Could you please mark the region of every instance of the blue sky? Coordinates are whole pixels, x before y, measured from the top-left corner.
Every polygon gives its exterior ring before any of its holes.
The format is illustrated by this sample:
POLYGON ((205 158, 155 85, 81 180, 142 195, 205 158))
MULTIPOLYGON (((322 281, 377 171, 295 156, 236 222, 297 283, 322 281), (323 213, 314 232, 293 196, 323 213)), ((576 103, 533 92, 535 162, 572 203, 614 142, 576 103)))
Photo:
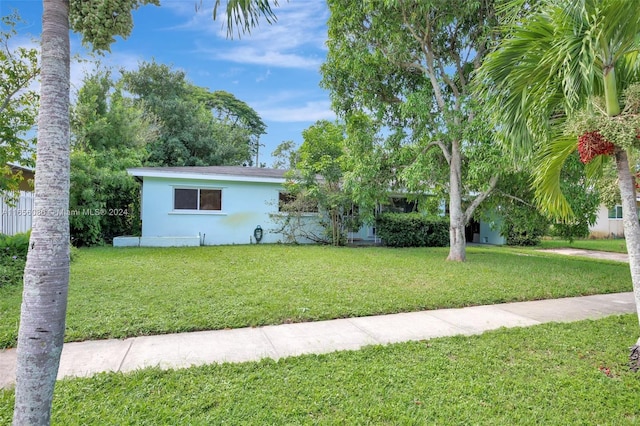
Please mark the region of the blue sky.
MULTIPOLYGON (((200 4, 200 0, 161 0, 161 6, 144 6, 134 12, 134 30, 127 40, 118 39, 101 61, 112 68, 135 70, 140 62, 155 60, 186 72, 187 77, 192 83, 212 90, 226 90, 247 103, 257 111, 267 125, 267 134, 262 136, 260 161, 272 166, 270 154, 281 141, 292 140, 299 144, 302 140, 301 132, 319 119, 333 120, 335 116, 331 110, 328 92, 318 86, 321 79, 319 68, 326 56, 326 23, 329 15, 326 3, 320 0, 304 0, 280 1, 280 6, 273 8, 279 20, 272 25, 263 23, 249 34, 228 39, 222 16, 215 22, 212 18, 213 0, 203 0, 201 8, 196 13, 196 4, 200 4)), ((0 0, 0 15, 7 15, 15 8, 27 23, 18 26, 19 35, 12 42, 22 45, 31 45, 40 37, 42 0, 0 0)), ((72 66, 72 91, 81 85, 83 74, 92 68, 90 64, 74 62, 72 66)), ((88 53, 82 46, 78 35, 72 33, 72 52, 86 58, 88 53)))

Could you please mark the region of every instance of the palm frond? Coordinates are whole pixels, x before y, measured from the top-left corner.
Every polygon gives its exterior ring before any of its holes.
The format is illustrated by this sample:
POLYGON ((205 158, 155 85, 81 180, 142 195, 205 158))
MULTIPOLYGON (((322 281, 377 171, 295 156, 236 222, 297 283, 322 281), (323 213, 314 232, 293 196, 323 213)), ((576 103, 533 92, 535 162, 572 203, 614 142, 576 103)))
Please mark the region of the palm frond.
POLYGON ((535 168, 533 181, 536 203, 540 206, 552 216, 564 220, 570 219, 574 214, 569 203, 561 191, 560 180, 562 168, 568 157, 576 150, 577 142, 575 137, 563 135, 553 139, 550 143, 545 146, 539 157, 535 168))
MULTIPOLYGON (((274 23, 277 19, 275 14, 272 9, 272 5, 278 7, 278 0, 226 0, 227 29, 228 37, 233 37, 234 28, 237 29, 238 37, 243 33, 250 33, 251 29, 258 26, 261 17, 264 17, 269 24, 274 23)), ((213 19, 217 19, 218 11, 222 0, 215 0, 213 11, 213 19)))
POLYGON ((592 180, 596 179, 601 178, 606 167, 612 160, 612 156, 600 155, 595 157, 585 166, 585 170, 587 179, 592 180))
MULTIPOLYGON (((561 108, 568 117, 587 106, 590 98, 604 94, 603 65, 617 59, 616 71, 626 83, 640 77, 640 64, 638 60, 640 21, 640 8, 631 0, 543 0, 532 14, 521 19, 507 28, 504 36, 495 51, 488 55, 478 75, 480 83, 480 93, 489 103, 488 107, 495 112, 492 117, 502 142, 513 156, 524 156, 538 143, 550 140, 552 133, 551 117, 561 108)), ((514 4, 520 4, 520 0, 514 0, 514 4)))

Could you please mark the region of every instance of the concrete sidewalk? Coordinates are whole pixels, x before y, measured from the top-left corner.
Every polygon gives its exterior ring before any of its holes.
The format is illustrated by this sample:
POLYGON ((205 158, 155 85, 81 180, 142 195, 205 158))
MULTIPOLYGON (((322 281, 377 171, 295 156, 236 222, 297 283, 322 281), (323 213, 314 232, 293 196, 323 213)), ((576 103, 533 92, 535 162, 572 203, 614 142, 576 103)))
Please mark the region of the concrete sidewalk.
POLYGON ((571 248, 561 248, 557 249, 543 249, 538 251, 542 252, 546 252, 565 255, 571 256, 586 257, 596 259, 609 260, 623 262, 628 262, 628 255, 625 253, 608 252, 571 248))
MULTIPOLYGON (((210 363, 255 361, 266 357, 275 359, 311 353, 322 353, 360 348, 367 345, 383 344, 457 335, 471 335, 502 327, 523 327, 549 322, 564 322, 598 318, 615 314, 635 313, 634 293, 622 293, 568 298, 417 312, 261 327, 137 337, 123 340, 108 340, 68 343, 64 345, 58 377, 89 376, 101 372, 127 372, 146 367, 181 368, 210 363)), ((15 382, 16 349, 0 351, 0 387, 11 387, 15 382)))

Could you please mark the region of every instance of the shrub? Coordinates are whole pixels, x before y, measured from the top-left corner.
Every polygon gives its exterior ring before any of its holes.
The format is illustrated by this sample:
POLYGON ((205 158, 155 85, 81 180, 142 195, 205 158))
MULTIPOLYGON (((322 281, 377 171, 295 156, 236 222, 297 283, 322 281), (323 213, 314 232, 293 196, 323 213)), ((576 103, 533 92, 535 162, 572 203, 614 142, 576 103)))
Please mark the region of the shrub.
POLYGON ((573 224, 569 224, 557 223, 552 225, 549 230, 549 235, 555 237, 568 240, 571 242, 576 239, 581 239, 589 237, 590 232, 588 223, 583 222, 581 223, 573 224))
POLYGON ((0 256, 0 288, 11 285, 17 285, 22 282, 25 265, 25 260, 24 258, 9 256, 0 256))
POLYGON ((534 233, 523 231, 525 232, 518 232, 512 229, 508 234, 506 240, 507 245, 514 246, 536 246, 540 244, 541 235, 534 233))
POLYGON ((443 247, 449 245, 449 221, 445 218, 440 218, 426 217, 419 213, 387 213, 379 216, 376 220, 376 230, 377 234, 383 241, 386 246, 397 247, 443 247))
POLYGON ((0 287, 11 285, 18 284, 22 281, 28 249, 30 232, 17 234, 12 236, 0 234, 0 287))
MULTIPOLYGON (((17 285, 22 282, 29 245, 30 231, 18 234, 12 236, 0 234, 0 287, 11 285, 17 285)), ((70 262, 77 258, 79 250, 72 245, 70 255, 70 262)))
POLYGON ((11 257, 15 256, 25 258, 27 256, 30 234, 30 230, 29 232, 16 234, 12 236, 0 234, 0 257, 11 257))

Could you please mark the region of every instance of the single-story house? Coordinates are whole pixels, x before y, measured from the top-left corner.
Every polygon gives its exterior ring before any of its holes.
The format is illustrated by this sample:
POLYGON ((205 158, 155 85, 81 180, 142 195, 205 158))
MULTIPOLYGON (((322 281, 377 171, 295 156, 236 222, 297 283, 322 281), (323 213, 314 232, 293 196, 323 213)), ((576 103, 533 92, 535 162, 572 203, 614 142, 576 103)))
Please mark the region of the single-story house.
MULTIPOLYGON (((128 173, 142 183, 141 198, 142 237, 121 236, 114 239, 113 246, 187 246, 284 242, 284 235, 274 232, 279 225, 274 218, 279 214, 280 201, 286 198, 286 170, 235 166, 206 166, 202 167, 147 167, 128 169, 128 173)), ((349 233, 349 241, 378 242, 374 226, 365 225, 358 231, 349 233)), ((494 231, 481 223, 472 241, 491 243, 501 243, 493 238, 494 231)), ((305 219, 305 226, 318 227, 318 214, 310 213, 305 219)), ((308 240, 297 240, 301 243, 312 242, 308 240)))
POLYGON ((128 169, 128 173, 142 182, 141 203, 142 237, 115 237, 114 246, 184 246, 261 243, 275 243, 281 241, 282 235, 270 232, 276 227, 271 214, 278 212, 280 199, 284 193, 285 170, 234 166, 208 166, 204 167, 148 167, 128 169))

